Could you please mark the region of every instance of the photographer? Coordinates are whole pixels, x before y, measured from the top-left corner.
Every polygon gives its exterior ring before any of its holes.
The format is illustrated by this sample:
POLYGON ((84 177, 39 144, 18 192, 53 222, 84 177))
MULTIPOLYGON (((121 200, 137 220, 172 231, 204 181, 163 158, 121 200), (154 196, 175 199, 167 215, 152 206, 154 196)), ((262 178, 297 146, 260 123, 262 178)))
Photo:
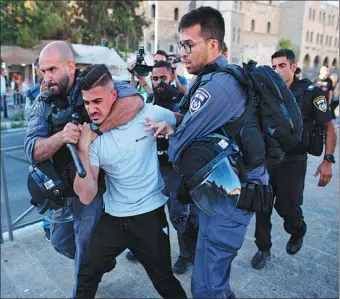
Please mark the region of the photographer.
MULTIPOLYGON (((143 64, 144 60, 144 48, 141 47, 138 52, 136 61, 133 62, 129 65, 128 70, 130 73, 130 84, 135 87, 140 91, 142 87, 146 91, 148 95, 153 93, 152 87, 151 89, 146 81, 146 76, 137 76, 138 80, 136 83, 135 79, 136 71, 135 69, 136 65, 140 65, 143 64)), ((158 62, 159 61, 168 61, 168 56, 166 52, 162 50, 158 50, 154 55, 154 64, 158 62)))
POLYGON ((169 61, 172 63, 173 73, 175 77, 175 86, 179 91, 185 95, 187 92, 188 83, 187 79, 183 76, 182 76, 177 73, 177 69, 178 65, 181 61, 181 59, 175 55, 169 55, 169 61))

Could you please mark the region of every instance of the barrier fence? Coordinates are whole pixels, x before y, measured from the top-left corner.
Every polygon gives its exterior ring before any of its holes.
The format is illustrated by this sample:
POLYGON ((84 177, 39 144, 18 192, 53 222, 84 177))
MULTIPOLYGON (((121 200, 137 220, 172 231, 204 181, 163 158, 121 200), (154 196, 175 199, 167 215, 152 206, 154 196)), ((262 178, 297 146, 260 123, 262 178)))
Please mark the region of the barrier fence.
MULTIPOLYGON (((18 157, 16 157, 8 153, 15 151, 23 150, 25 146, 16 146, 18 147, 13 147, 1 149, 1 181, 4 194, 5 213, 6 215, 8 229, 8 233, 10 241, 14 241, 13 231, 38 222, 42 221, 42 218, 37 219, 29 221, 19 224, 24 218, 32 212, 35 208, 33 205, 26 210, 18 217, 13 222, 12 219, 9 198, 7 179, 6 172, 5 160, 10 159, 30 165, 27 159, 23 159, 18 157)), ((1 227, 1 244, 5 243, 4 242, 2 230, 2 225, 1 227)))

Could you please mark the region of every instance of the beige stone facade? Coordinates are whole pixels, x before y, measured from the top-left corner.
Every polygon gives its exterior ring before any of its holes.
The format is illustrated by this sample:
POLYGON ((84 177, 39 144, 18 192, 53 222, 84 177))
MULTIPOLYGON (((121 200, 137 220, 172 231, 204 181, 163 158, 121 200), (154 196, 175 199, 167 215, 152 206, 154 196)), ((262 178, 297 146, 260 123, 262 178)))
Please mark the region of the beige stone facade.
POLYGON ((323 65, 328 65, 333 71, 339 68, 339 8, 320 1, 288 1, 281 4, 281 11, 280 32, 281 38, 288 39, 291 41, 296 50, 298 65, 304 69, 304 74, 310 77, 314 76, 316 71, 323 65))
MULTIPOLYGON (((177 53, 178 50, 176 42, 176 38, 178 38, 178 25, 180 20, 184 13, 184 8, 183 1, 158 1, 158 45, 158 49, 163 50, 170 54, 171 53, 177 53)), ((146 53, 151 54, 155 53, 157 51, 154 47, 155 25, 156 1, 143 1, 139 8, 139 12, 144 12, 147 20, 150 24, 148 28, 144 30, 144 45, 146 53)), ((141 38, 141 39, 143 43, 143 38, 141 38)))

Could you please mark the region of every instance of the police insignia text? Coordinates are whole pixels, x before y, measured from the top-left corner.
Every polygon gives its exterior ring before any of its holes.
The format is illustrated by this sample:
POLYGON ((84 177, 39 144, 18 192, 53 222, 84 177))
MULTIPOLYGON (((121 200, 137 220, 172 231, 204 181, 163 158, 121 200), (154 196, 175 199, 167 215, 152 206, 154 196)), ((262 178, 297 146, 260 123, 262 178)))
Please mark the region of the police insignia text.
POLYGON ((313 103, 317 109, 323 112, 326 112, 327 108, 327 104, 326 97, 324 96, 321 96, 317 97, 317 98, 313 100, 313 103))
POLYGON ((191 113, 194 113, 201 109, 207 102, 210 98, 211 97, 209 93, 204 89, 203 88, 199 88, 195 93, 190 103, 190 109, 189 109, 191 113))

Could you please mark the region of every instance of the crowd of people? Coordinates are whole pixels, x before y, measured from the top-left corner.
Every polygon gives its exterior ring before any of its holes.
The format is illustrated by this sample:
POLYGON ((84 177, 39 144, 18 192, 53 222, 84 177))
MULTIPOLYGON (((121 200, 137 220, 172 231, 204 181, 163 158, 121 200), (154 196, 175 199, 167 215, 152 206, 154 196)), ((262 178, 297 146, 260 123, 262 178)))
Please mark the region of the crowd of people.
POLYGON ((225 22, 220 12, 210 7, 200 7, 184 15, 179 24, 179 56, 170 55, 160 50, 156 52, 149 80, 134 73, 135 62, 130 65, 131 82, 114 82, 106 65, 93 65, 81 72, 76 68, 73 54, 66 42, 54 41, 43 48, 39 56, 38 70, 42 80, 27 103, 26 112, 28 126, 24 144, 26 156, 36 171, 31 170, 32 179, 37 183, 29 186, 39 211, 44 214, 46 235, 57 252, 75 261, 75 270, 73 298, 94 298, 102 276, 115 268, 117 256, 129 248, 127 258, 141 263, 158 293, 164 298, 184 298, 188 296, 174 274, 184 274, 192 265, 191 293, 194 298, 236 298, 230 287, 232 263, 243 243, 249 222, 256 215, 255 243, 259 249, 250 263, 253 268, 260 270, 269 262, 271 244, 271 214, 274 207, 284 220, 284 227, 289 236, 286 250, 291 256, 300 252, 307 229, 302 210, 304 185, 307 168, 307 154, 319 155, 320 145, 325 157, 314 174, 319 177, 318 186, 325 187, 332 178, 332 166, 335 161, 336 133, 331 110, 339 85, 336 78, 334 93, 332 81, 328 77, 327 68, 321 68, 319 77, 314 83, 307 79, 299 79, 294 52, 282 48, 271 56, 272 68, 280 77, 296 98, 298 115, 302 115, 304 130, 301 142, 285 153, 284 160, 278 165, 271 165, 266 159, 266 153, 259 140, 242 139, 242 134, 261 134, 255 119, 249 119, 248 91, 229 70, 228 50, 224 42, 225 22), (170 254, 169 225, 166 218, 165 205, 168 209, 170 221, 177 232, 179 256, 172 267, 170 254), (177 57, 194 78, 191 83, 177 73, 178 62, 173 62, 177 57), (70 145, 74 145, 86 175, 82 176, 69 151, 70 145), (40 188, 39 171, 43 171, 53 184, 40 188), (315 141, 309 131, 317 129, 322 138, 315 141), (148 93, 146 101, 139 93, 142 88, 148 93), (58 195, 58 201, 50 194, 51 190, 58 195))

